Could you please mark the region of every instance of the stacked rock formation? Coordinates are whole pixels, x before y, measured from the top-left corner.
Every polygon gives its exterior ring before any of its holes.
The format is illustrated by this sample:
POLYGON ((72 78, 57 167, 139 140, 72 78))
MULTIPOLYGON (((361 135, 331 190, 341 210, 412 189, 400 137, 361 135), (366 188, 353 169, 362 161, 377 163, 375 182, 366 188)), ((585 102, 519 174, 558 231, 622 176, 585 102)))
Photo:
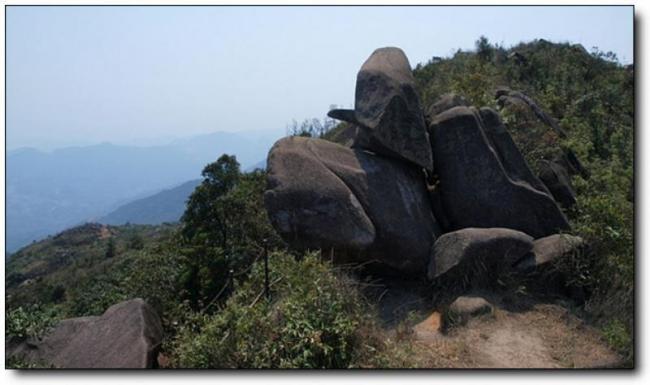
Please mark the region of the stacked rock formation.
POLYGON ((311 138, 291 137, 282 139, 273 146, 268 157, 268 188, 265 194, 265 203, 272 225, 290 245, 299 249, 320 249, 335 255, 335 261, 375 262, 395 274, 433 279, 466 269, 478 261, 495 269, 527 271, 537 263, 546 264, 548 259, 566 254, 568 242, 554 248, 563 252, 546 253, 543 246, 560 241, 552 235, 569 230, 569 224, 548 187, 532 173, 496 111, 488 108, 474 108, 460 95, 446 94, 426 109, 421 106, 408 59, 399 48, 388 47, 376 50, 358 72, 354 110, 331 110, 328 115, 345 122, 341 144, 311 138), (535 239, 546 239, 538 249, 535 239), (544 256, 536 259, 535 252, 544 256))

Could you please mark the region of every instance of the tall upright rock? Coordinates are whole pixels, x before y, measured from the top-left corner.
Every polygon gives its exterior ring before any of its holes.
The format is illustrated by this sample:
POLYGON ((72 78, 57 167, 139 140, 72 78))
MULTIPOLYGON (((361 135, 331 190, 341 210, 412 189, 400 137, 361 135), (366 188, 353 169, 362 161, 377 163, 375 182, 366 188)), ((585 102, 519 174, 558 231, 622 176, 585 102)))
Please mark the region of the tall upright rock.
POLYGON ((408 59, 401 49, 393 47, 386 47, 375 50, 362 66, 357 76, 354 110, 333 110, 328 113, 330 117, 352 123, 360 127, 363 140, 358 141, 358 146, 383 155, 406 160, 428 170, 432 170, 432 156, 424 116, 415 87, 415 82, 408 59))
POLYGON ((436 172, 439 176, 441 200, 453 230, 469 227, 503 227, 522 231, 536 238, 547 236, 569 228, 568 221, 548 192, 540 187, 541 183, 531 173, 513 143, 506 139, 507 132, 498 130, 494 127, 497 123, 491 111, 484 110, 482 114, 474 108, 459 106, 446 111, 436 116, 430 127, 436 172), (482 115, 489 122, 487 130, 482 115))
POLYGON ((510 135, 497 112, 490 108, 484 107, 479 110, 482 125, 489 143, 496 153, 510 179, 527 183, 535 189, 550 195, 550 193, 546 186, 538 177, 534 175, 529 166, 510 135))

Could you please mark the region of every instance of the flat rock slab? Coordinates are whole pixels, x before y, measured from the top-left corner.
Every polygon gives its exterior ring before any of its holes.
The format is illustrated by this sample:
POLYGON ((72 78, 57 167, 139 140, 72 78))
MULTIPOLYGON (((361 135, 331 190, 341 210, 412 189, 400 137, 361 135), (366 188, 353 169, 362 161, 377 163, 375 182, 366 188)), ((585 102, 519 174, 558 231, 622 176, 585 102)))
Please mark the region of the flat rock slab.
POLYGON ((475 273, 475 267, 502 269, 507 268, 532 251, 533 245, 533 238, 526 234, 515 230, 502 228, 467 228, 442 235, 434 244, 428 269, 428 279, 434 279, 453 270, 463 275, 475 273))
POLYGON ((153 309, 141 299, 134 299, 111 306, 102 316, 83 317, 64 320, 58 324, 39 341, 24 342, 8 351, 8 355, 19 357, 34 364, 57 368, 93 369, 134 368, 153 368, 163 335, 163 331, 160 319, 153 309))
POLYGON ((423 113, 420 105, 410 64, 407 57, 401 49, 394 47, 386 47, 375 50, 362 66, 357 76, 354 110, 331 110, 328 116, 358 125, 363 131, 364 140, 357 144, 379 154, 406 160, 428 170, 432 169, 432 154, 423 113))
POLYGON ((367 257, 402 273, 424 275, 431 246, 440 231, 432 212, 421 169, 403 161, 385 158, 357 149, 352 149, 324 140, 300 137, 288 137, 277 142, 270 151, 268 159, 268 188, 265 194, 265 204, 272 224, 286 242, 298 249, 321 249, 327 251, 334 249, 337 254, 350 256, 354 261, 365 262, 367 257))

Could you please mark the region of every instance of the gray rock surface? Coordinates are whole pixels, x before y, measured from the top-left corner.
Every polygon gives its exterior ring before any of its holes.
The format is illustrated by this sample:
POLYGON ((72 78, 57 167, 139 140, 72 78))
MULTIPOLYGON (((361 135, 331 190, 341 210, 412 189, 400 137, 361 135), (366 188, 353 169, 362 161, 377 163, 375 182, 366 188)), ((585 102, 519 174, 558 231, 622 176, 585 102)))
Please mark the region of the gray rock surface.
POLYGON ((533 238, 521 232, 504 228, 468 228, 444 234, 438 238, 433 247, 427 273, 428 279, 434 279, 455 269, 472 271, 474 266, 478 265, 498 269, 508 269, 516 262, 531 251, 533 247, 533 238))
POLYGON ((7 349, 8 356, 15 356, 32 363, 60 368, 91 368, 95 369, 124 368, 153 368, 163 335, 163 331, 160 319, 153 309, 141 299, 134 299, 111 306, 103 315, 68 319, 60 322, 40 340, 27 341, 7 349))
POLYGON ((325 140, 297 137, 280 139, 271 149, 268 159, 268 188, 265 194, 265 204, 272 224, 286 242, 299 249, 334 249, 336 254, 352 256, 356 261, 364 261, 369 256, 402 273, 423 274, 426 268, 430 248, 440 231, 432 212, 421 170, 405 162, 385 158, 357 149, 351 149, 325 140))
MULTIPOLYGON (((482 228, 501 227, 522 231, 537 239, 569 228, 568 221, 551 196, 544 190, 536 189, 531 183, 539 187, 541 183, 530 172, 513 143, 508 143, 508 134, 504 131, 499 131, 489 122, 486 129, 481 115, 476 109, 460 106, 446 111, 436 116, 430 127, 435 169, 439 179, 441 201, 452 229, 460 229, 468 227, 478 227, 482 228)), ((492 115, 484 111, 483 118, 492 115)))
POLYGON ((443 316, 445 329, 449 328, 450 326, 463 325, 467 323, 472 318, 484 315, 488 315, 493 313, 493 306, 484 298, 476 296, 460 296, 446 308, 443 316))
POLYGON ((496 153, 508 176, 511 180, 523 182, 528 184, 537 190, 549 194, 550 193, 542 181, 534 175, 526 161, 508 132, 499 115, 494 109, 484 107, 479 110, 483 128, 489 143, 496 153))
POLYGON ((570 149, 565 149, 561 156, 557 157, 554 161, 563 166, 567 170, 570 175, 580 175, 583 179, 587 180, 590 178, 590 174, 589 170, 584 167, 580 161, 575 153, 570 149))
POLYGON ((431 120, 437 115, 445 111, 454 107, 461 106, 468 106, 470 105, 464 97, 460 95, 453 93, 448 93, 442 95, 432 104, 427 108, 426 113, 427 118, 431 120))
POLYGON ((533 246, 533 253, 520 260, 515 266, 518 271, 529 272, 546 265, 557 259, 568 256, 573 253, 579 252, 587 245, 581 237, 565 234, 555 234, 534 241, 533 246))
POLYGON ((539 177, 546 186, 554 198, 562 207, 567 208, 573 207, 576 203, 576 194, 572 186, 568 170, 559 163, 552 161, 551 162, 543 161, 540 167, 539 177))
POLYGON ((415 87, 415 83, 409 61, 401 49, 393 47, 376 49, 362 66, 357 76, 354 111, 344 110, 332 110, 327 114, 331 117, 352 123, 361 127, 368 139, 365 148, 379 154, 406 160, 428 170, 432 169, 432 155, 423 114, 415 87))

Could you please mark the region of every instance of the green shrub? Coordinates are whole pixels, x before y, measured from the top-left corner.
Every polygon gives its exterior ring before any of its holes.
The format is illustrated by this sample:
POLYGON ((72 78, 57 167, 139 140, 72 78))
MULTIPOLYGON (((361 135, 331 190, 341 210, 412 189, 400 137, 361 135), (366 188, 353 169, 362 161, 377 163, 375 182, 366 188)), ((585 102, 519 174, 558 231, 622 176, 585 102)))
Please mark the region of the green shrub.
POLYGON ((6 312, 5 317, 5 336, 9 338, 24 339, 31 337, 34 338, 40 338, 49 328, 55 324, 58 319, 56 311, 52 307, 46 308, 39 305, 32 305, 25 307, 19 307, 6 312))
POLYGON ((176 365, 180 367, 223 368, 342 368, 358 365, 361 359, 377 349, 372 340, 363 336, 363 331, 372 327, 369 309, 349 278, 344 274, 334 270, 326 263, 320 262, 316 254, 309 254, 299 261, 284 253, 273 253, 270 258, 271 298, 268 302, 264 296, 264 275, 262 262, 255 264, 250 277, 234 294, 220 311, 212 316, 198 315, 182 329, 175 352, 176 365))
POLYGON ((633 343, 631 334, 624 323, 617 319, 613 319, 605 324, 603 328, 603 333, 609 345, 613 347, 624 356, 626 363, 631 364, 633 355, 630 347, 633 343))
MULTIPOLYGON (((194 309, 200 309, 219 295, 229 279, 231 271, 239 275, 246 271, 263 250, 265 239, 269 247, 276 247, 282 245, 280 239, 269 223, 263 203, 263 193, 266 186, 265 172, 257 170, 250 173, 241 173, 235 156, 222 155, 217 161, 206 166, 203 172, 204 180, 195 190, 189 198, 187 208, 182 218, 180 245, 180 252, 184 255, 181 279, 186 295, 194 309)), ((229 291, 219 298, 227 298, 229 291)))

